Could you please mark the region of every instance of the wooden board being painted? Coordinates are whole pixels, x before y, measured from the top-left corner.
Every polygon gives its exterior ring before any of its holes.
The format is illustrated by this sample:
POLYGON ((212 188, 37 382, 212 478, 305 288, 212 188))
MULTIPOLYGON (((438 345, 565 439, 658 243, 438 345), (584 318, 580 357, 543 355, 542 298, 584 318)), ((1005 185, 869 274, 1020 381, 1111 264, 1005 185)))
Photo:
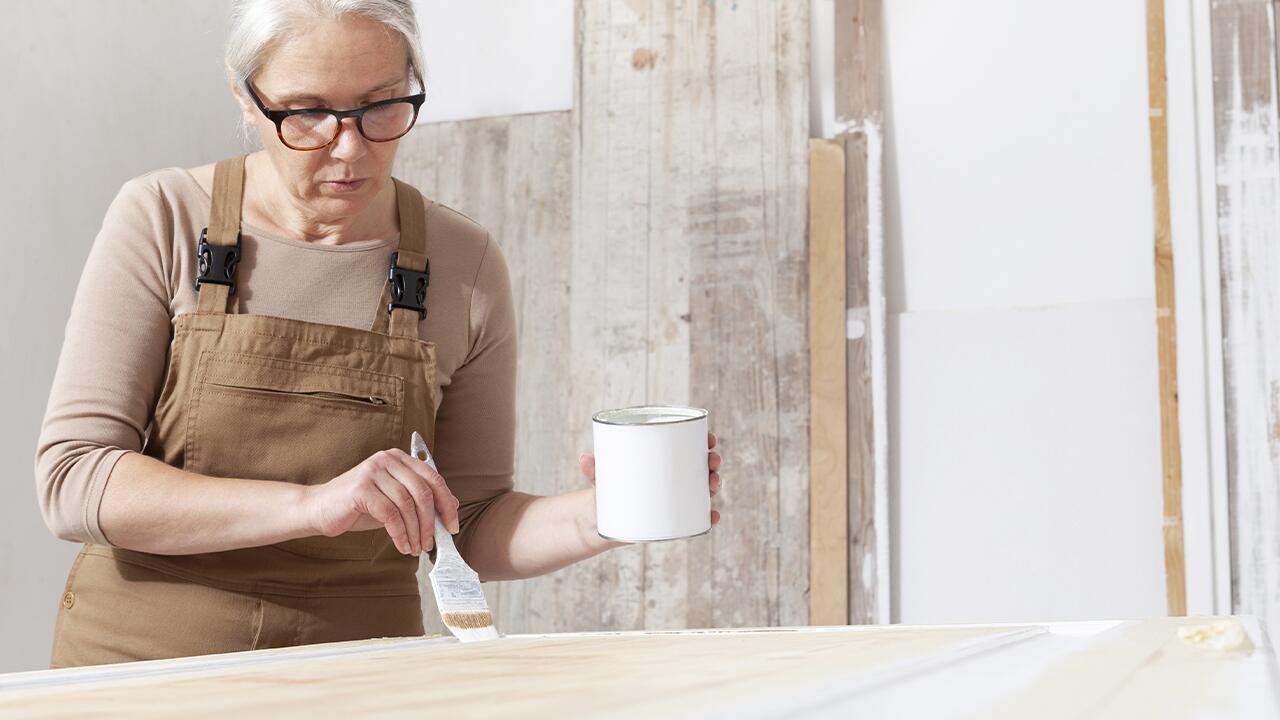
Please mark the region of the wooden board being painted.
POLYGON ((1275 658, 1254 621, 1244 618, 1210 622, 1204 619, 1010 626, 774 628, 761 630, 508 636, 495 641, 462 645, 450 638, 404 638, 0 676, 0 716, 33 718, 164 717, 304 716, 310 718, 437 716, 442 717, 887 717, 1077 718, 1086 717, 1274 717, 1277 712, 1275 658))
POLYGON ((602 408, 643 403, 692 404, 710 409, 710 427, 722 438, 726 485, 715 501, 724 521, 701 539, 618 549, 547 577, 487 587, 501 627, 513 632, 804 624, 808 618, 808 508, 806 307, 807 7, 802 3, 685 2, 579 2, 577 12, 578 74, 573 112, 424 125, 403 140, 395 171, 431 196, 469 214, 490 230, 507 255, 515 290, 520 335, 516 486, 542 495, 585 487, 575 460, 591 447, 589 415, 602 408))

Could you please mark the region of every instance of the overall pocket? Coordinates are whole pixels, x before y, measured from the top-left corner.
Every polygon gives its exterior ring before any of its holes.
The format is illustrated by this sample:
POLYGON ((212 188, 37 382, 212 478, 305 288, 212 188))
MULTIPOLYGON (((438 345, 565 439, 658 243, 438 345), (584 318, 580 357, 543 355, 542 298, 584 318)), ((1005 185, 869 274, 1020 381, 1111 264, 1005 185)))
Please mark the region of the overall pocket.
MULTIPOLYGON (((352 368, 253 355, 207 351, 201 357, 196 388, 191 397, 185 443, 185 469, 212 476, 281 481, 307 485, 324 484, 377 452, 394 446, 401 434, 404 383, 399 377, 352 368)), ((390 541, 384 529, 347 533, 334 538, 316 536, 277 543, 276 548, 308 557, 343 560, 370 560, 390 541)))

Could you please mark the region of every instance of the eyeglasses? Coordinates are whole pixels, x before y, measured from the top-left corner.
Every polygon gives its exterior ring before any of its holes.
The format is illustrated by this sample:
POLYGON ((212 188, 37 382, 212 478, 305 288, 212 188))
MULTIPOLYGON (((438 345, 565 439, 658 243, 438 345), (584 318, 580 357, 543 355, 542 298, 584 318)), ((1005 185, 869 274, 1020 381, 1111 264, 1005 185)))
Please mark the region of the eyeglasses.
POLYGON ((326 147, 337 138, 344 118, 354 117, 359 131, 364 138, 373 142, 387 142, 403 136, 412 129, 426 93, 379 101, 354 110, 338 111, 321 108, 286 110, 268 110, 246 79, 244 87, 261 112, 276 125, 278 137, 285 146, 298 151, 309 151, 326 147))

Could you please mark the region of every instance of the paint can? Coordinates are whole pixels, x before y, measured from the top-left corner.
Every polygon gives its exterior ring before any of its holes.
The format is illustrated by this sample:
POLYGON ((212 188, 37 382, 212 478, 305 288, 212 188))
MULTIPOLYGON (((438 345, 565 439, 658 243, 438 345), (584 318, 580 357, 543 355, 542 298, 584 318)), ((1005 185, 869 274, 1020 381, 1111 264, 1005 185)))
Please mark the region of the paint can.
POLYGON ((647 405, 600 411, 592 415, 596 478, 596 505, 598 533, 607 539, 629 542, 651 542, 684 538, 700 535, 710 531, 710 496, 708 480, 708 414, 705 409, 673 406, 647 405))

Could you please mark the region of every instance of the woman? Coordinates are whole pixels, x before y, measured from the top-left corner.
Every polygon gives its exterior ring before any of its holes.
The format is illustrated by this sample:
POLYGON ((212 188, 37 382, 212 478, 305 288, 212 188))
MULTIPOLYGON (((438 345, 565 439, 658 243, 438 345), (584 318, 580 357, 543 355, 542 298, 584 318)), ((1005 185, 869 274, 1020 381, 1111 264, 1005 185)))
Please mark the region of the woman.
MULTIPOLYGON (((434 517, 439 513, 468 561, 485 580, 516 579, 550 572, 615 546, 595 532, 593 488, 546 498, 513 492, 515 322, 507 269, 501 251, 482 227, 390 177, 399 138, 411 129, 423 99, 422 65, 412 4, 407 0, 241 0, 234 5, 226 62, 233 93, 264 149, 211 166, 157 170, 127 182, 108 211, 78 288, 39 443, 37 471, 45 520, 57 536, 86 543, 71 569, 55 630, 52 666, 59 667, 423 633, 415 574, 418 554, 431 551, 434 517), (443 477, 404 451, 414 429, 427 437, 443 477)), ((709 484, 717 492, 719 456, 709 454, 709 484)), ((593 458, 582 456, 582 471, 593 480, 593 458)))

